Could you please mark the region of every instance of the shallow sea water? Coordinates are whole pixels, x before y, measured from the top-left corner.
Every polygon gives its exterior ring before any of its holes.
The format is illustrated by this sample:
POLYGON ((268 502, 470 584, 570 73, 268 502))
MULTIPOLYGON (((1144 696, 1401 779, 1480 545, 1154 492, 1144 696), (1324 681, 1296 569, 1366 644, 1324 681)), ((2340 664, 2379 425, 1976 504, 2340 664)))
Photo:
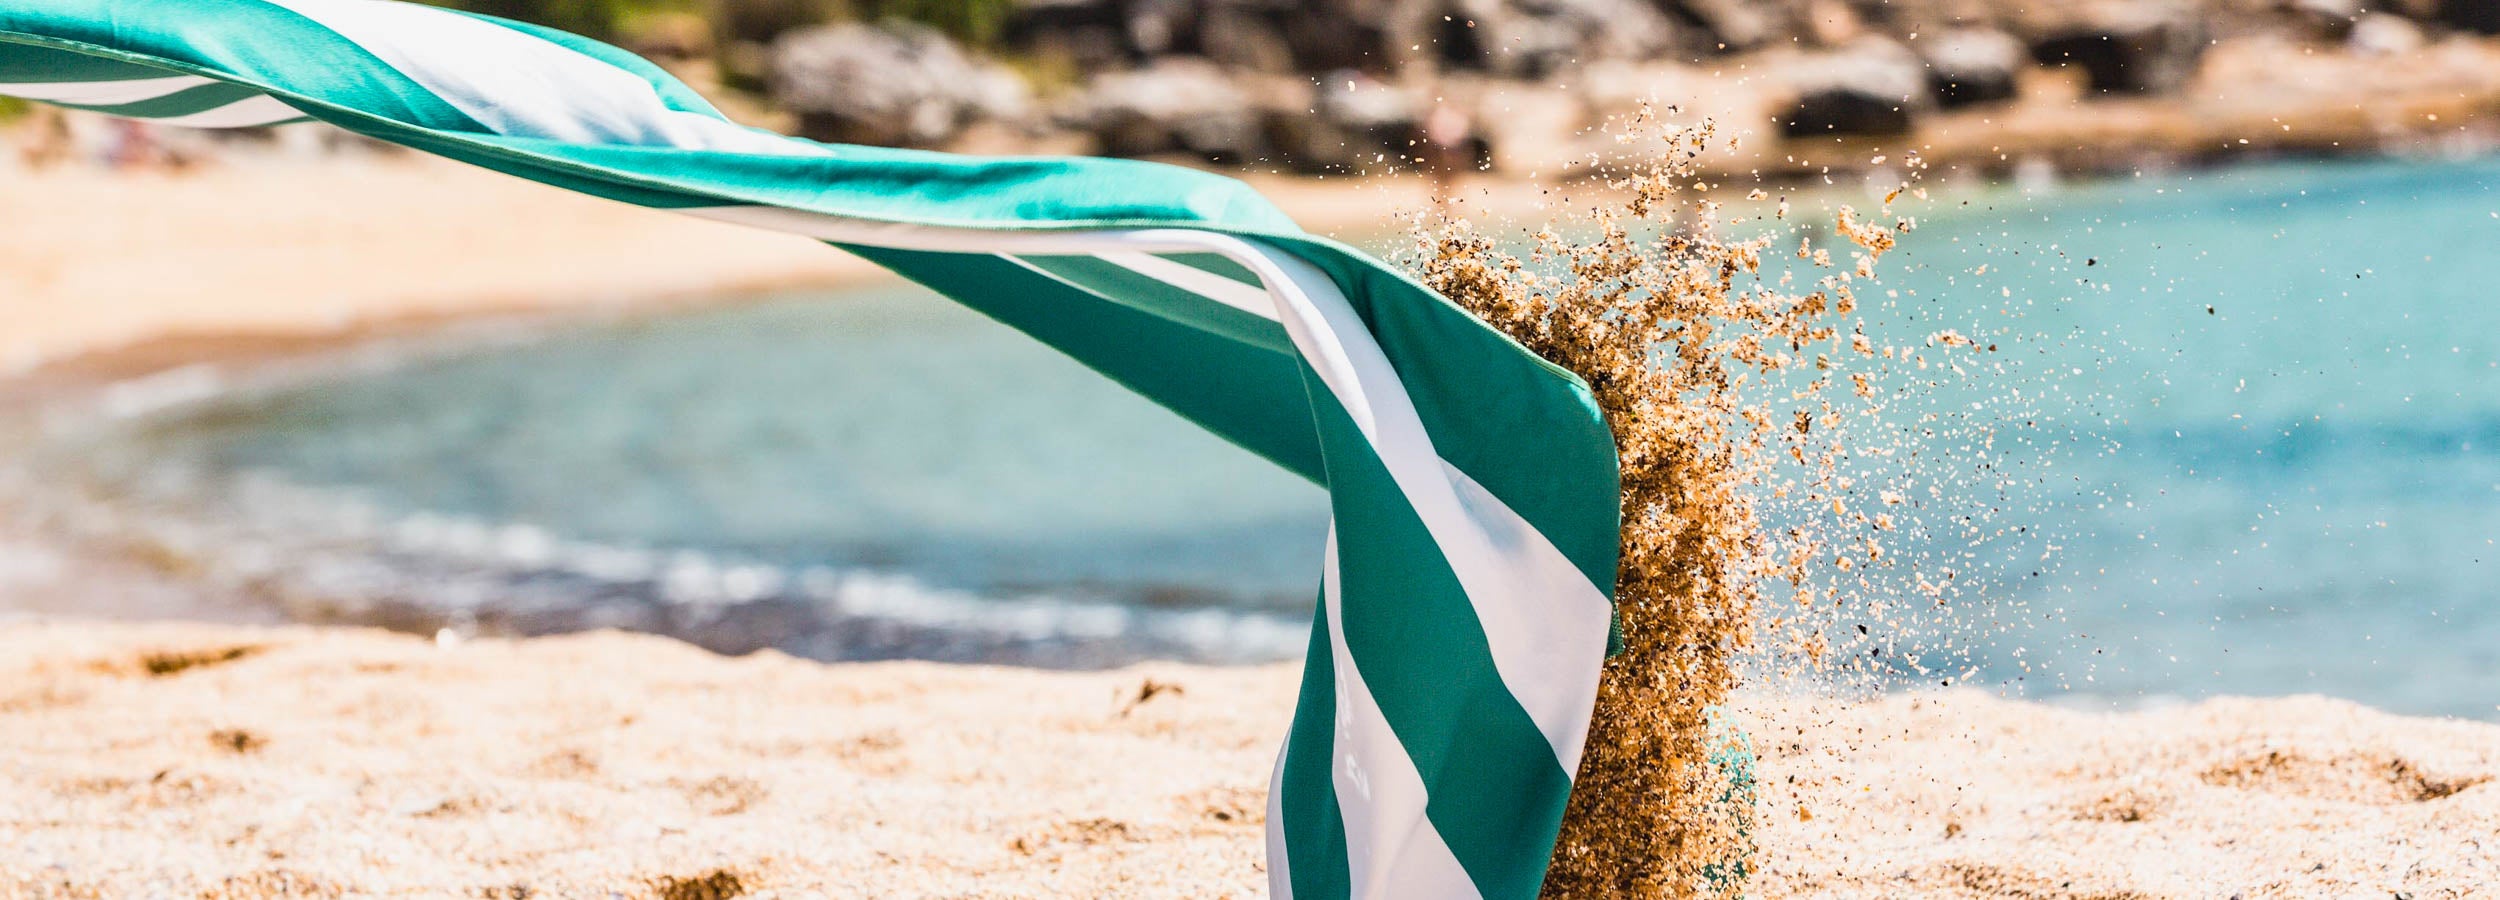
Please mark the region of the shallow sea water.
MULTIPOLYGON (((727 651, 769 646, 823 658, 927 657, 1092 666, 1152 655, 1235 662, 1298 656, 1316 576, 1325 496, 1004 328, 915 290, 892 287, 542 328, 418 349, 325 375, 240 383, 57 430, 19 465, 53 491, 55 519, 197 557, 203 570, 281 598, 304 617, 539 632, 610 624, 676 633, 727 651)), ((2133 702, 2210 694, 2329 693, 2408 712, 2500 718, 2500 304, 2499 160, 2290 164, 2160 175, 2042 190, 1948 194, 1905 208, 1924 222, 1887 264, 1870 330, 1900 341, 1952 326, 1999 347, 1982 366, 1904 407, 1957 411, 1997 433, 1993 470, 1956 467, 1958 430, 1920 451, 1961 503, 1935 506, 1939 518, 1987 509, 1986 540, 1936 521, 1912 554, 1951 562, 1966 578, 1951 598, 1969 632, 1896 681, 1962 677, 2032 694, 2133 702)))

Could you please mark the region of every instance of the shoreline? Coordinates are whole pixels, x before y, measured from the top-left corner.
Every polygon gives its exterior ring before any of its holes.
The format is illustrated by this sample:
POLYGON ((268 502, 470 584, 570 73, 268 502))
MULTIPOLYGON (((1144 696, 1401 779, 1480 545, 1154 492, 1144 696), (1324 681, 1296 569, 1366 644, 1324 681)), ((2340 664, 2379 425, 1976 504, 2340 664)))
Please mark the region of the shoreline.
MULTIPOLYGON (((216 897, 373 895, 720 897, 725 896, 1260 896, 1265 783, 1294 698, 1298 664, 1218 668, 1156 663, 1085 673, 923 663, 813 663, 771 652, 721 657, 672 640, 614 632, 442 642, 356 627, 103 621, 59 611, 106 612, 129 592, 200 601, 174 572, 72 569, 43 587, 11 575, 9 533, 1 534, 0 716, 0 898, 185 893, 216 897)), ((2396 716, 2324 698, 2227 699, 2098 713, 1959 690, 1844 701, 1750 694, 1736 710, 1763 759, 1758 896, 2125 897, 2468 896, 2500 877, 2500 808, 2500 723, 2396 716)), ((0 391, 40 390, 45 379, 124 378, 213 358, 246 361, 497 317, 642 314, 778 289, 839 287, 879 276, 867 265, 817 243, 611 205, 447 163, 395 158, 300 167, 241 165, 180 177, 1 173, 0 319, 13 325, 0 391)), ((1415 180, 1259 185, 1316 232, 1361 228, 1425 187, 1415 180)), ((1523 215, 1545 201, 1532 184, 1484 182, 1493 215, 1523 215)), ((118 616, 164 615, 143 602, 118 616)))
MULTIPOLYGON (((556 319, 589 315, 659 315, 808 290, 834 290, 902 281, 869 263, 811 239, 653 211, 565 192, 439 159, 395 152, 302 161, 253 157, 179 174, 70 167, 36 174, 0 165, 0 318, 14 326, 0 338, 0 390, 49 381, 130 377, 201 362, 248 361, 421 333, 478 321, 556 319), (103 231, 140 222, 145 253, 124 254, 103 231), (251 236, 230 233, 237 197, 257 202, 251 236), (65 229, 50 228, 47 213, 76 208, 65 229)), ((1994 166, 1947 164, 1928 156, 1927 187, 1957 192, 2023 182, 2025 160, 2043 163, 2055 179, 2085 182, 2159 170, 2203 170, 2299 161, 2326 162, 2500 153, 2500 124, 2435 146, 2414 136, 2361 146, 2265 141, 2204 156, 2077 157, 2004 154, 1994 166)), ((1222 171, 1251 184, 1313 233, 1347 240, 1397 230, 1405 216, 1432 208, 1432 182, 1417 174, 1323 178, 1222 171)), ((1462 178, 1452 195, 1467 211, 1500 225, 1552 218, 1573 192, 1610 190, 1607 174, 1581 168, 1546 182, 1495 174, 1462 178)), ((1842 172, 1873 178, 1884 170, 1811 165, 1802 160, 1788 170, 1710 175, 1728 180, 1756 177, 1768 190, 1848 195, 1842 172)), ((1878 160, 1886 144, 1850 138, 1835 145, 1878 160)), ((1735 200, 1740 185, 1721 181, 1710 188, 1735 200)), ((2487 102, 2500 111, 2500 89, 2487 102)))

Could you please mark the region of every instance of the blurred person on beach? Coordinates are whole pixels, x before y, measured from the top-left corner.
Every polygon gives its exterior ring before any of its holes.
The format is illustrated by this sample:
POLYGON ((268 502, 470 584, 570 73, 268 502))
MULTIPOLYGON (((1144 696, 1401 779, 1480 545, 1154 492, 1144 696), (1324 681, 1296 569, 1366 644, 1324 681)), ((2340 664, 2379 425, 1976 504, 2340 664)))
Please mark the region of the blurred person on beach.
POLYGON ((26 123, 20 128, 18 138, 20 159, 27 169, 43 170, 67 161, 75 154, 75 143, 65 114, 60 108, 47 105, 36 105, 29 110, 26 123))

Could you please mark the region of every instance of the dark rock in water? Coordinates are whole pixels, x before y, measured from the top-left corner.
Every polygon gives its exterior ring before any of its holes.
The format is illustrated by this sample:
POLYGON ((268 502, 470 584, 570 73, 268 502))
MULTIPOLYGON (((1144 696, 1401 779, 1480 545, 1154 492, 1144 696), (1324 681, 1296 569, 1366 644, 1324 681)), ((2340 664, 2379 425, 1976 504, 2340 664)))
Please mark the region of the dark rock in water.
POLYGON ((2123 0, 2040 9, 2022 26, 2029 39, 2033 58, 2044 65, 2077 65, 2087 74, 2089 90, 2102 93, 2157 94, 2177 90, 2194 74, 2208 41, 2201 11, 2189 3, 2160 0, 2123 0))
POLYGON ((1216 162, 1241 163, 1262 157, 1267 149, 1254 99, 1221 70, 1199 59, 1164 57, 1139 70, 1106 73, 1096 77, 1068 113, 1069 123, 1096 136, 1104 153, 1121 156, 1185 153, 1216 162))
POLYGON ((1918 49, 1926 64, 1928 84, 1939 105, 1949 108, 2005 101, 2016 97, 2018 72, 2027 62, 2026 48, 2014 36, 1992 29, 1956 29, 1917 42, 1918 49))
POLYGON ((1918 117, 1932 106, 1923 64, 1915 54, 1889 39, 1868 38, 1843 49, 1797 56, 1781 74, 1797 99, 1776 116, 1783 134, 1791 138, 1833 135, 1896 135, 1911 132, 1918 117))
POLYGON ((1012 123, 1030 121, 1030 89, 1009 70, 970 57, 937 31, 921 26, 841 24, 786 33, 773 46, 771 90, 775 102, 799 117, 801 133, 818 140, 891 146, 935 146, 952 138, 971 120, 1012 123))

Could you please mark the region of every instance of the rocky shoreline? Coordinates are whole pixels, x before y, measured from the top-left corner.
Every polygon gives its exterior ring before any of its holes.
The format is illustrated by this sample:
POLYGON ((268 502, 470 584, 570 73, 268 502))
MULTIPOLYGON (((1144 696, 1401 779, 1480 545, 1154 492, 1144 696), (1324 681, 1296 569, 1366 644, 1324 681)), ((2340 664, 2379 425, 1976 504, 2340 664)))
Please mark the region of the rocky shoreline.
MULTIPOLYGON (((1675 125, 1711 120, 1721 138, 1696 165, 1712 181, 1745 185, 1809 182, 1844 173, 1890 178, 1914 165, 1928 177, 1990 179, 2033 174, 2124 174, 2266 155, 2461 154, 2500 149, 2500 0, 2106 0, 2042 5, 1989 0, 967 0, 1001 12, 989 33, 973 38, 873 11, 903 0, 709 0, 705 11, 657 13, 607 36, 657 61, 747 124, 834 142, 988 154, 1076 154, 1146 158, 1284 180, 1401 175, 1548 184, 1598 173, 1657 149, 1619 142, 1626 120, 1654 109, 1675 125)), ((264 155, 356 155, 377 146, 328 129, 151 130, 134 155, 128 136, 92 114, 43 112, 14 126, 20 156, 36 167, 84 155, 125 169, 264 155)), ((438 0, 520 18, 544 11, 536 0, 438 0)), ((698 0, 604 0, 681 6, 698 0)), ((0 120, 24 113, 0 100, 0 120)))
POLYGON ((1707 162, 1717 173, 1791 179, 1916 155, 1932 166, 1997 175, 2032 161, 2070 172, 2189 163, 2253 152, 2347 153, 2484 143, 2500 92, 2500 4, 2443 0, 2376 6, 2357 0, 2120 0, 2024 5, 1983 0, 1375 0, 1300 4, 1241 0, 1026 0, 1015 4, 988 50, 974 51, 927 25, 813 21, 804 5, 718 16, 695 44, 719 50, 681 66, 760 93, 758 120, 822 140, 982 152, 1059 152, 1161 158, 1262 171, 1334 175, 1475 168, 1513 176, 1557 176, 1621 156, 1608 127, 1650 103, 1686 119, 1711 118, 1738 141, 1707 162))

